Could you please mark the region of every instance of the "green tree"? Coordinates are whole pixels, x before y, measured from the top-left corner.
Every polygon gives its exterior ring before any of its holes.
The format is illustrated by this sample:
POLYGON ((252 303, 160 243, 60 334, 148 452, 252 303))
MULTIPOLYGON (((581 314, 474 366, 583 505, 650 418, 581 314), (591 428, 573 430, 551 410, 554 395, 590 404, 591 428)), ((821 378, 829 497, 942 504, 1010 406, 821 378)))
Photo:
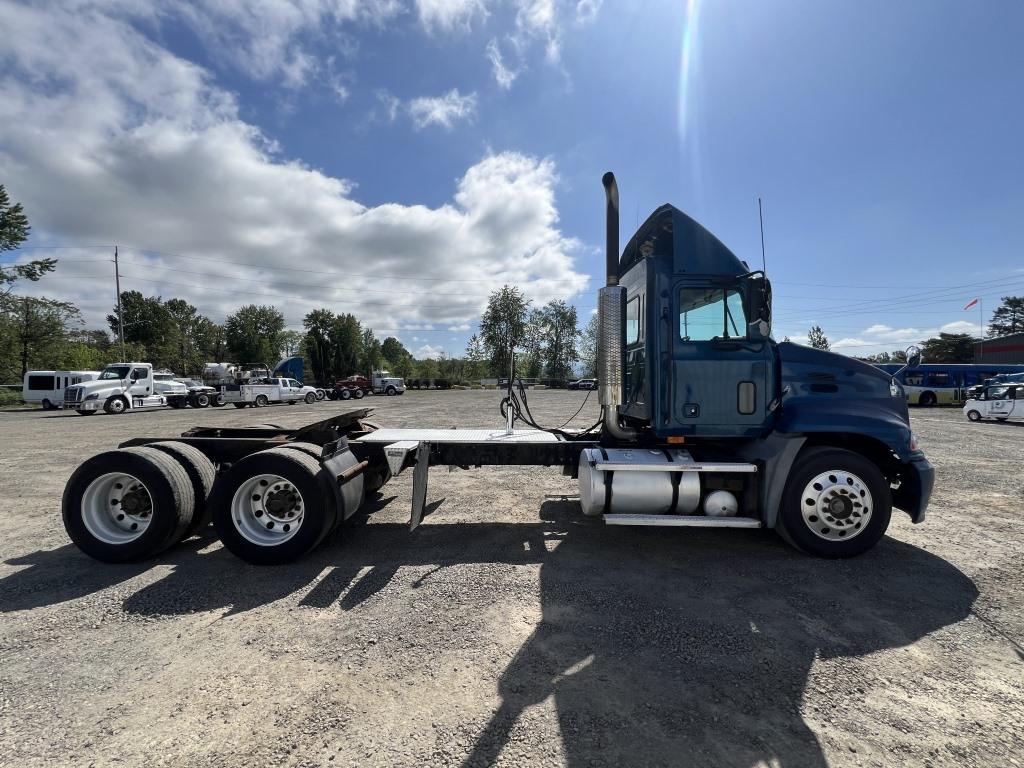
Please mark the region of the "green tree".
POLYGON ((593 314, 580 334, 579 351, 578 358, 582 366, 584 377, 593 378, 598 375, 597 367, 598 363, 599 329, 597 314, 593 314))
POLYGON ((117 306, 106 318, 114 338, 118 338, 121 320, 123 316, 125 342, 140 345, 145 349, 144 357, 156 367, 164 367, 172 364, 178 334, 174 319, 159 296, 145 297, 140 291, 122 291, 121 298, 121 313, 119 317, 117 306))
POLYGON ((974 338, 969 334, 958 334, 940 333, 938 337, 930 338, 921 344, 924 359, 930 363, 972 363, 974 359, 974 338))
POLYGON ((326 309, 316 309, 304 316, 303 324, 306 329, 305 348, 308 355, 315 380, 322 385, 331 385, 337 378, 332 353, 332 332, 336 318, 332 312, 326 309))
POLYGON ((1002 303, 993 313, 988 329, 988 333, 993 336, 1001 336, 1024 332, 1024 295, 1015 297, 1002 297, 1002 303))
POLYGON ((487 376, 488 368, 488 358, 487 351, 483 342, 477 334, 472 335, 467 343, 465 357, 466 362, 465 377, 472 382, 476 382, 487 376))
POLYGON ((577 343, 579 336, 577 309, 561 300, 554 300, 535 312, 536 317, 534 322, 539 326, 541 342, 539 352, 546 377, 567 380, 572 374, 572 362, 578 358, 577 343))
POLYGON ((378 367, 383 356, 382 344, 376 338, 372 330, 368 328, 363 330, 361 349, 361 355, 358 367, 359 372, 366 376, 370 376, 374 370, 378 367))
POLYGON ((35 365, 50 367, 57 363, 69 322, 80 319, 79 310, 70 303, 41 298, 27 297, 19 297, 16 302, 18 309, 15 337, 18 347, 20 363, 20 379, 31 368, 30 361, 35 365))
MULTIPOLYGON (((4 186, 0 184, 0 252, 17 249, 28 238, 31 227, 20 203, 12 204, 4 186)), ((46 258, 15 265, 0 267, 0 298, 8 296, 18 280, 38 281, 43 275, 54 270, 57 264, 57 260, 46 258)))
POLYGON ((280 333, 278 355, 283 358, 299 355, 303 338, 303 334, 294 330, 285 330, 280 333))
POLYGON ((247 305, 240 308, 226 318, 225 329, 227 345, 239 363, 264 363, 272 366, 277 360, 277 352, 280 346, 279 336, 286 326, 283 314, 273 306, 261 305, 247 305))
POLYGON ((420 379, 433 380, 440 378, 440 369, 437 361, 431 358, 427 358, 416 362, 415 367, 415 377, 420 379))
POLYGON ((362 355, 363 330, 357 318, 353 314, 345 313, 336 316, 332 331, 333 354, 337 373, 339 377, 345 377, 358 373, 362 355))
POLYGON ((830 343, 820 327, 820 326, 815 325, 808 331, 808 340, 809 344, 812 348, 826 351, 830 350, 830 343))
POLYGON ((528 311, 530 303, 523 293, 516 288, 506 285, 490 295, 487 306, 480 320, 480 335, 488 352, 492 373, 498 376, 507 376, 510 369, 510 357, 514 349, 522 344, 526 339, 528 311))

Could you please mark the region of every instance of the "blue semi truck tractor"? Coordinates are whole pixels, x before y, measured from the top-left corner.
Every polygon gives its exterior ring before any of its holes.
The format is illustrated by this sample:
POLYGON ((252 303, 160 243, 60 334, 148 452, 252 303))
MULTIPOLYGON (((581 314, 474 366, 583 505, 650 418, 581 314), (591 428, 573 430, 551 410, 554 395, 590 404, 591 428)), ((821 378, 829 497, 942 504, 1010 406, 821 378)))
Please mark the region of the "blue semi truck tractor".
MULTIPOLYGON (((355 513, 366 495, 411 468, 413 489, 410 529, 423 521, 430 466, 536 465, 558 467, 578 481, 581 514, 608 525, 772 529, 793 546, 815 556, 844 559, 867 551, 883 537, 895 508, 923 522, 935 474, 912 434, 903 389, 889 373, 845 356, 772 340, 771 286, 763 271, 752 270, 705 228, 670 204, 655 210, 619 253, 619 202, 614 175, 605 174, 607 284, 599 290, 599 420, 588 429, 544 428, 530 413, 526 390, 516 390, 513 375, 501 404, 504 425, 492 430, 390 428, 367 421, 371 408, 356 409, 301 428, 193 428, 174 440, 139 437, 84 462, 69 479, 62 502, 65 527, 78 547, 100 560, 118 562, 150 558, 212 520, 223 545, 250 563, 275 564, 302 558, 355 513)), ((910 349, 908 366, 920 365, 920 351, 910 349)))

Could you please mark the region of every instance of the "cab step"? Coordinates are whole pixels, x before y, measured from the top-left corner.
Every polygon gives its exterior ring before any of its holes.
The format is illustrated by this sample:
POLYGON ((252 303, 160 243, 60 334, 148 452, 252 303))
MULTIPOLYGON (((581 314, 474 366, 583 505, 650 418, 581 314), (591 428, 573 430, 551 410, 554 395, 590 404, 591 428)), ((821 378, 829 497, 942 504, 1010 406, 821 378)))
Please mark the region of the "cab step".
POLYGON ((757 465, 750 463, 718 462, 665 463, 639 463, 597 460, 589 462, 593 468, 600 471, 672 472, 725 473, 735 473, 744 474, 757 472, 757 465))
POLYGON ((606 524, 614 525, 685 527, 726 528, 759 528, 763 526, 759 519, 745 517, 721 517, 698 515, 691 515, 687 516, 666 514, 662 515, 652 514, 604 514, 603 519, 606 524))

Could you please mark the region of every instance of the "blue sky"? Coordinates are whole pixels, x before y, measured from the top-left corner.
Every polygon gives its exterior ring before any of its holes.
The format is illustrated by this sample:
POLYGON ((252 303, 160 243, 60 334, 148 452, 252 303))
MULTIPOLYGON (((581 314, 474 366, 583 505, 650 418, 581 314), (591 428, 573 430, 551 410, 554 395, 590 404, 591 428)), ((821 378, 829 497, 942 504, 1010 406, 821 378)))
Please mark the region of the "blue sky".
POLYGON ((25 205, 36 228, 27 258, 60 244, 61 268, 37 290, 78 300, 96 326, 112 302, 107 250, 84 245, 121 243, 125 287, 190 300, 217 320, 239 302, 275 303, 294 327, 314 305, 352 312, 422 355, 461 352, 488 291, 512 280, 538 301, 566 297, 588 318, 602 274, 602 172, 612 168, 620 179, 624 239, 658 204, 672 202, 702 222, 752 266, 761 264, 756 198, 764 199, 768 272, 775 285, 776 336, 798 339, 818 323, 841 351, 858 354, 905 346, 942 330, 977 332, 978 313, 961 307, 980 295, 988 315, 1000 296, 1024 294, 1024 98, 1024 49, 1017 38, 1024 23, 1020 2, 632 2, 499 0, 272 0, 226 7, 216 3, 124 3, 0 4, 0 25, 13 31, 10 45, 0 48, 0 181, 25 205))

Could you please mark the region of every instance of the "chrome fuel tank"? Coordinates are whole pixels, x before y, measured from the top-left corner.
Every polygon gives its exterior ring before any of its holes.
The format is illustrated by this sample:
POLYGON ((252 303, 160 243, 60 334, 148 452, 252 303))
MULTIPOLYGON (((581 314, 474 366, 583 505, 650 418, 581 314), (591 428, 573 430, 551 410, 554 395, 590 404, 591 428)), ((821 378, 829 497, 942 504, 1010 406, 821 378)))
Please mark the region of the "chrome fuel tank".
POLYGON ((617 514, 691 514, 698 508, 700 501, 700 480, 697 472, 682 472, 658 471, 658 466, 694 462, 686 450, 618 449, 594 448, 581 451, 579 463, 579 481, 581 504, 586 515, 617 514), (636 470, 617 470, 610 473, 610 489, 606 487, 606 472, 592 465, 603 461, 621 464, 633 464, 643 468, 636 470), (672 487, 678 477, 678 492, 672 487))

